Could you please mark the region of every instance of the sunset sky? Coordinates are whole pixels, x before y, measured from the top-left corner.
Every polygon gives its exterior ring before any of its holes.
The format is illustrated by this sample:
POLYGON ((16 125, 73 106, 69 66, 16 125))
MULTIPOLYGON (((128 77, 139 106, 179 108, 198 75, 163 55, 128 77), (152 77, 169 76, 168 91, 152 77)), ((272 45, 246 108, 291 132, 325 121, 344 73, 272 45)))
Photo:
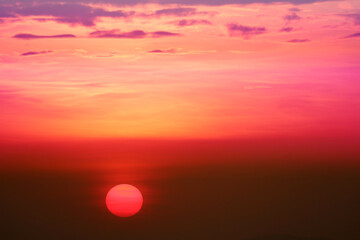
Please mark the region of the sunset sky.
POLYGON ((301 0, 276 1, 268 0, 158 0, 138 1, 122 0, 55 0, 19 1, 0 0, 0 134, 6 139, 31 138, 101 138, 105 137, 136 138, 209 138, 328 135, 359 136, 360 106, 360 60, 360 2, 356 0, 345 1, 301 0))
POLYGON ((90 240, 233 240, 360 240, 360 0, 62 0, 0 0, 0 239, 61 240, 67 239, 90 240))

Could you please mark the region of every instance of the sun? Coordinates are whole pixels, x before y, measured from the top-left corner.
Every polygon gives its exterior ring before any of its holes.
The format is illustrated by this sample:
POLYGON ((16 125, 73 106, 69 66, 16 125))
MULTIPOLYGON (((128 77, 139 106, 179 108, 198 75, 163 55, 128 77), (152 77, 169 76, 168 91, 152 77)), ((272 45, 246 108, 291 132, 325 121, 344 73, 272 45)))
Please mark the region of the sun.
POLYGON ((140 191, 135 187, 131 185, 127 184, 121 184, 115 186, 111 188, 107 194, 105 202, 108 209, 111 213, 117 216, 122 217, 129 217, 134 215, 139 212, 143 204, 143 197, 140 191))

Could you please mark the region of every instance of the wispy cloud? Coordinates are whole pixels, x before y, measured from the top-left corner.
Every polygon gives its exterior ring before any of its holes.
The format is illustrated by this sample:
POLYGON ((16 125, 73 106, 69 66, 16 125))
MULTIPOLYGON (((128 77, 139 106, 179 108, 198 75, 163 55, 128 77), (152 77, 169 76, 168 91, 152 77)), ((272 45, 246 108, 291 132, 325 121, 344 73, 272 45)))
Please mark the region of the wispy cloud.
POLYGON ((311 41, 308 39, 290 39, 292 40, 288 40, 287 42, 292 43, 303 43, 311 41))
POLYGON ((260 27, 248 26, 232 23, 231 24, 227 24, 227 28, 230 36, 235 37, 241 36, 242 37, 245 39, 248 39, 253 36, 256 35, 264 34, 267 31, 265 27, 260 27))
POLYGON ((13 38, 23 39, 27 40, 34 39, 54 38, 76 38, 76 36, 71 34, 67 34, 53 35, 38 35, 27 33, 21 33, 13 36, 13 38))
POLYGON ((295 12, 293 12, 289 14, 284 16, 285 17, 283 17, 285 21, 289 22, 299 20, 302 18, 295 12))
POLYGON ((292 27, 284 27, 280 29, 279 32, 291 32, 295 29, 292 27))
POLYGON ((149 14, 145 14, 145 16, 155 17, 168 16, 186 17, 189 16, 204 14, 211 14, 211 12, 203 11, 199 11, 195 8, 191 7, 179 7, 175 8, 167 8, 158 10, 153 13, 149 14))
POLYGON ((82 3, 42 3, 38 2, 38 4, 29 5, 29 4, 12 5, 8 5, 5 10, 0 10, 0 16, 3 15, 7 17, 24 16, 40 16, 44 18, 38 18, 42 21, 52 21, 74 25, 94 26, 97 18, 101 17, 122 18, 126 18, 132 16, 135 12, 131 11, 127 12, 119 10, 113 11, 109 11, 102 8, 85 5, 82 3))
POLYGON ((201 19, 181 19, 183 20, 179 20, 168 22, 171 24, 173 24, 180 27, 183 27, 197 25, 212 25, 212 24, 209 20, 201 19))
POLYGON ((178 52, 174 49, 160 50, 162 49, 157 49, 153 50, 147 52, 149 53, 175 53, 178 52))
POLYGON ((141 38, 145 38, 147 35, 148 34, 141 30, 136 30, 128 32, 121 32, 118 30, 115 29, 113 30, 95 31, 90 33, 89 35, 90 37, 103 38, 134 38, 132 39, 141 38))
MULTIPOLYGON (((312 3, 330 1, 328 0, 190 0, 192 1, 186 0, 160 0, 162 1, 156 0, 71 0, 73 1, 67 0, 52 0, 53 3, 64 3, 70 2, 80 4, 108 4, 116 6, 127 6, 132 5, 152 3, 168 5, 169 4, 197 5, 217 6, 221 5, 236 4, 246 4, 261 3, 265 4, 278 3, 289 3, 298 5, 303 4, 308 4, 312 3)), ((17 0, 16 3, 19 4, 28 4, 30 0, 17 0)), ((6 5, 14 4, 14 0, 2 0, 6 5)), ((39 4, 44 3, 50 2, 47 0, 39 0, 35 1, 39 4)))
POLYGON ((352 14, 339 14, 339 16, 342 16, 353 20, 355 25, 360 25, 360 13, 356 13, 352 14))
POLYGON ((181 34, 177 33, 170 32, 166 31, 155 31, 157 32, 152 32, 148 34, 149 36, 154 37, 168 37, 177 36, 181 36, 181 34))
POLYGON ((37 55, 50 53, 53 51, 38 51, 40 52, 32 51, 28 51, 30 52, 25 52, 20 55, 22 56, 26 56, 37 55))
POLYGON ((360 32, 358 32, 344 37, 345 38, 355 38, 360 37, 360 32))
POLYGON ((298 8, 295 7, 287 9, 292 12, 298 12, 302 11, 298 8))
POLYGON ((166 37, 179 36, 182 34, 164 31, 146 32, 142 30, 136 30, 128 32, 122 32, 117 29, 112 29, 114 30, 95 31, 90 33, 89 35, 90 37, 101 38, 122 38, 137 39, 149 37, 157 38, 158 37, 166 37))

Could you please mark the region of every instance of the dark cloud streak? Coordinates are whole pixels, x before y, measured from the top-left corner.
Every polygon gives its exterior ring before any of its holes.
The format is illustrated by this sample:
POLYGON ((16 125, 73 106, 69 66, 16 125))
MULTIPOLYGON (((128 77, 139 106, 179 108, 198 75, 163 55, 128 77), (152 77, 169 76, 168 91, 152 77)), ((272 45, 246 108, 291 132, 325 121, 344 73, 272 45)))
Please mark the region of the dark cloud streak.
POLYGON ((288 22, 299 20, 302 18, 294 12, 291 12, 293 13, 284 16, 284 20, 286 20, 288 22))
POLYGON ((360 25, 360 13, 357 13, 353 14, 341 14, 339 15, 353 20, 355 25, 360 25))
POLYGON ((238 37, 240 36, 244 38, 244 39, 248 39, 253 36, 256 35, 264 34, 267 31, 265 27, 249 26, 242 25, 234 23, 230 23, 232 24, 227 24, 228 31, 230 36, 234 37, 238 37))
POLYGON ((199 14, 201 13, 199 12, 198 12, 196 8, 166 8, 168 9, 163 9, 155 11, 155 13, 151 15, 158 16, 181 16, 181 17, 194 15, 199 14))
POLYGON ((311 41, 308 39, 292 39, 287 41, 289 43, 303 43, 311 41))
POLYGON ((76 38, 76 36, 71 34, 67 34, 53 35, 37 35, 26 33, 21 33, 13 36, 13 38, 29 40, 32 39, 37 39, 54 38, 76 38))
MULTIPOLYGON (((46 17, 42 21, 53 21, 73 25, 81 25, 89 27, 96 25, 96 21, 101 17, 120 18, 130 18, 135 16, 150 17, 173 16, 183 17, 201 14, 215 14, 212 12, 205 12, 199 11, 195 8, 189 6, 203 5, 208 6, 215 6, 231 4, 239 4, 243 5, 257 3, 269 4, 276 3, 309 4, 308 3, 331 1, 332 0, 162 0, 158 1, 154 0, 51 0, 36 0, 32 1, 24 0, 19 0, 15 2, 11 0, 0 0, 0 18, 18 18, 23 16, 46 17), (137 4, 148 4, 146 3, 169 4, 179 4, 179 7, 173 8, 167 8, 161 9, 149 14, 138 14, 134 11, 110 10, 105 9, 101 6, 105 4, 119 7, 122 6, 133 6, 137 4)), ((293 14, 285 17, 291 20, 297 20, 296 11, 300 10, 297 8, 291 8, 290 10, 293 14)))
POLYGON ((16 15, 23 16, 45 16, 50 18, 42 18, 43 21, 47 20, 62 23, 67 23, 73 25, 94 26, 97 18, 101 17, 122 18, 127 18, 132 16, 135 12, 131 11, 129 12, 125 12, 120 10, 112 11, 108 11, 100 8, 84 5, 80 3, 68 3, 64 4, 58 3, 43 3, 45 4, 27 5, 13 5, 10 7, 4 8, 6 9, 0 8, 0 17, 15 17, 16 15))
POLYGON ((352 34, 345 37, 343 38, 355 38, 360 37, 360 32, 358 32, 353 34, 352 34))
POLYGON ((164 31, 146 32, 142 30, 136 30, 128 32, 121 32, 116 29, 112 29, 114 30, 97 31, 91 32, 88 37, 101 38, 119 38, 138 39, 150 37, 154 38, 163 37, 181 36, 181 34, 164 31))
POLYGON ((176 53, 176 50, 174 49, 163 50, 159 49, 155 49, 155 50, 148 51, 148 53, 176 53))
POLYGON ((184 27, 198 25, 212 25, 212 22, 209 21, 204 19, 181 19, 183 20, 179 20, 168 22, 171 24, 173 24, 180 27, 184 27))
POLYGON ((51 51, 42 51, 38 52, 34 51, 30 51, 28 52, 22 53, 21 56, 28 56, 37 55, 49 53, 53 52, 51 51))
POLYGON ((294 30, 293 27, 284 27, 279 30, 281 32, 292 32, 294 30))
MULTIPOLYGON (((266 4, 279 3, 288 3, 296 5, 307 4, 319 2, 333 1, 335 0, 52 0, 53 3, 65 3, 94 4, 109 4, 117 6, 131 6, 139 4, 153 3, 164 4, 175 4, 190 5, 188 6, 195 5, 201 5, 216 6, 232 4, 241 4, 243 5, 247 4, 260 3, 266 4)), ((16 2, 22 5, 29 5, 29 0, 17 0, 16 2)), ((14 4, 14 1, 10 0, 0 0, 0 4, 14 4)), ((50 1, 46 0, 37 0, 32 2, 41 3, 46 3, 50 1)))

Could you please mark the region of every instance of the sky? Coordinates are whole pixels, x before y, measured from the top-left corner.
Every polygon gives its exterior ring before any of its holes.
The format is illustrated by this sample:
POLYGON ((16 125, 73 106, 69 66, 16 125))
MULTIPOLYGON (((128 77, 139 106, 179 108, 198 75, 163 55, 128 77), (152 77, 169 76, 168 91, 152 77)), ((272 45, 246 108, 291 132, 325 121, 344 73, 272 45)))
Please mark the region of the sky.
POLYGON ((157 138, 186 139, 243 138, 285 136, 342 136, 359 137, 359 69, 360 3, 354 0, 344 1, 291 0, 287 1, 257 0, 208 0, 126 1, 104 0, 50 1, 0 0, 0 132, 4 139, 81 138, 157 138))
POLYGON ((0 0, 0 211, 0 239, 68 239, 105 240, 132 239, 177 240, 190 239, 289 240, 360 240, 360 124, 360 0, 64 0, 0 0), (132 217, 124 218, 110 214, 104 201, 108 191, 117 184, 129 184, 138 188, 144 199, 141 210, 132 217))

